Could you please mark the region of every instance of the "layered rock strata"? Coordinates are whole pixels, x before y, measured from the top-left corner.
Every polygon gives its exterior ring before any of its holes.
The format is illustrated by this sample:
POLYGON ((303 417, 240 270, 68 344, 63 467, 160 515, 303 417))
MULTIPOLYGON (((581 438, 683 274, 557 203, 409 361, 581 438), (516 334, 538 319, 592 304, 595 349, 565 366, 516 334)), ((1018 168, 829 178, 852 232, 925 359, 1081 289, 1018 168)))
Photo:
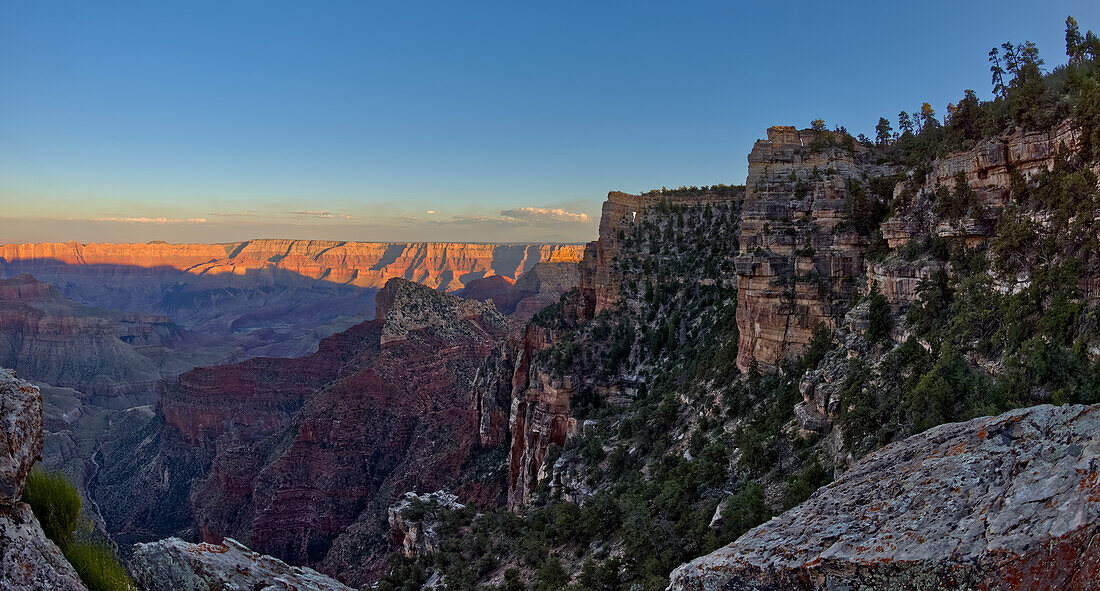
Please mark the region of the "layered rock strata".
POLYGON ((193 451, 196 456, 212 455, 208 470, 193 484, 190 501, 198 533, 204 541, 217 542, 229 535, 259 550, 296 564, 311 564, 356 585, 370 582, 385 555, 385 531, 377 518, 406 490, 435 490, 453 484, 470 452, 477 421, 468 397, 476 371, 487 353, 512 330, 511 322, 489 304, 463 299, 400 279, 392 279, 379 294, 379 318, 323 340, 316 353, 299 359, 255 359, 237 364, 196 370, 180 377, 179 386, 168 391, 161 404, 166 439, 193 451))
POLYGON ((855 142, 843 148, 842 137, 826 131, 798 130, 792 127, 769 127, 767 140, 758 140, 748 157, 749 165, 740 239, 742 255, 737 259, 738 293, 737 321, 740 337, 737 365, 746 372, 754 360, 765 370, 774 369, 781 360, 800 351, 808 342, 815 326, 822 322, 831 329, 858 293, 854 279, 862 272, 869 237, 858 232, 853 215, 857 193, 869 200, 867 180, 892 174, 894 169, 871 163, 865 148, 855 142))
POLYGON ((670 591, 876 589, 1096 589, 1100 570, 1100 406, 1041 405, 962 423, 943 425, 888 446, 858 461, 833 483, 817 491, 808 501, 743 535, 731 545, 679 567, 672 573, 670 591))

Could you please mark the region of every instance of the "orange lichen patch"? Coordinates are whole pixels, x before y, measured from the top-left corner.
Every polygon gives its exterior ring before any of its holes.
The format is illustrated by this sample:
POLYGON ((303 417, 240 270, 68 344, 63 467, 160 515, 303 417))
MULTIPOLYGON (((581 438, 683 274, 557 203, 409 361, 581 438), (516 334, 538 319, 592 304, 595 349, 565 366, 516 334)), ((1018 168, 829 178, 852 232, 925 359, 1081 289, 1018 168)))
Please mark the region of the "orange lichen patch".
POLYGON ((1079 485, 1079 489, 1083 492, 1088 492, 1088 502, 1100 502, 1100 473, 1090 470, 1078 468, 1076 471, 1081 478, 1079 485))
POLYGON ((188 549, 188 551, 198 554, 203 552, 220 554, 228 552, 229 548, 225 545, 208 543, 209 542, 203 542, 194 546, 193 549, 188 549))

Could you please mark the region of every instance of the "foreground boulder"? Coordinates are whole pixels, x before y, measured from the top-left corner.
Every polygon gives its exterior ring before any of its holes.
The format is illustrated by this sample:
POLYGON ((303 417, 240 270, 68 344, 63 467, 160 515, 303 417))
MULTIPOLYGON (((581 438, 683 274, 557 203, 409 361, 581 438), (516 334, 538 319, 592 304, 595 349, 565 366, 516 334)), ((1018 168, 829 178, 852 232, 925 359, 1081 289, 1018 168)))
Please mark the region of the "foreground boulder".
POLYGON ((38 388, 23 380, 16 378, 13 371, 0 368, 0 443, 0 589, 15 591, 46 589, 66 591, 87 590, 84 586, 57 546, 46 537, 28 505, 20 501, 26 477, 42 450, 42 401, 38 388))
POLYGON ((222 544, 201 543, 197 544, 187 543, 175 537, 159 541, 134 545, 133 572, 138 583, 147 591, 225 591, 234 590, 279 591, 351 591, 350 587, 308 568, 291 566, 273 557, 256 553, 231 538, 226 538, 222 544))
POLYGON ((679 567, 672 573, 670 591, 857 589, 1100 589, 1100 406, 1057 406, 1043 405, 961 423, 944 425, 886 447, 862 459, 832 484, 821 489, 805 503, 752 530, 728 546, 679 567))

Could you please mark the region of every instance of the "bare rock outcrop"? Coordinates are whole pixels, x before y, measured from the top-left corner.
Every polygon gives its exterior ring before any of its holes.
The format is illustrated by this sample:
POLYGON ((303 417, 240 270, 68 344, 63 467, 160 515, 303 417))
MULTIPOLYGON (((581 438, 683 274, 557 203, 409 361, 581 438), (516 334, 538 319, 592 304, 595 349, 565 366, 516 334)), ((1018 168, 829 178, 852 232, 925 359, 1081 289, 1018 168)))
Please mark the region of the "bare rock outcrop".
POLYGON ((888 446, 858 461, 835 482, 817 491, 807 502, 752 530, 728 546, 679 567, 672 573, 670 591, 874 589, 1098 589, 1100 580, 1100 405, 1042 405, 960 423, 943 425, 888 446))
POLYGON ((821 322, 832 328, 859 292, 853 279, 863 271, 863 256, 869 243, 866 228, 856 227, 854 214, 857 200, 864 199, 865 207, 875 199, 869 193, 868 179, 890 175, 895 171, 866 157, 867 149, 856 142, 844 147, 842 135, 826 131, 800 130, 787 126, 769 127, 767 140, 758 140, 748 157, 749 167, 740 234, 741 256, 737 258, 738 292, 737 322, 740 334, 737 366, 745 372, 755 359, 762 369, 774 369, 782 359, 797 353, 808 343, 814 327, 821 322))
POLYGON ((20 501, 26 477, 42 450, 42 403, 38 388, 16 377, 12 370, 0 369, 0 476, 0 588, 15 591, 29 591, 41 589, 53 589, 63 591, 86 591, 85 587, 55 544, 46 537, 28 505, 20 501))
POLYGON ((440 538, 435 528, 438 524, 437 513, 440 509, 449 510, 463 509, 456 495, 442 490, 417 496, 416 492, 407 492, 401 500, 387 510, 387 520, 391 529, 390 536, 391 546, 400 547, 407 558, 417 558, 431 555, 439 551, 440 538))
POLYGON ((265 591, 351 591, 350 587, 308 568, 289 565, 273 557, 253 552, 232 538, 226 538, 222 544, 201 543, 197 544, 188 543, 176 538, 169 538, 161 541, 135 545, 132 562, 135 578, 146 591, 228 591, 242 589, 265 591))

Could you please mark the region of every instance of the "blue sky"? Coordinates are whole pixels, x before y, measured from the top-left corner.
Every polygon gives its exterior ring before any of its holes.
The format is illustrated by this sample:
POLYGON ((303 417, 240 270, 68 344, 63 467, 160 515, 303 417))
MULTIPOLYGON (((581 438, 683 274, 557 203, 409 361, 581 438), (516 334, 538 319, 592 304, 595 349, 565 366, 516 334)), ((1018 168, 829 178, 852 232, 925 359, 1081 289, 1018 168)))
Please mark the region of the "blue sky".
POLYGON ((584 241, 592 238, 607 190, 643 191, 654 187, 743 182, 751 143, 773 124, 807 125, 815 117, 871 135, 878 116, 916 108, 927 100, 939 111, 969 88, 989 96, 987 50, 1003 41, 1034 40, 1050 66, 1064 62, 1063 20, 1072 13, 1085 29, 1100 29, 1100 2, 1034 2, 711 2, 377 3, 359 2, 2 2, 0 12, 0 241, 224 241, 267 236, 376 241, 584 241))

